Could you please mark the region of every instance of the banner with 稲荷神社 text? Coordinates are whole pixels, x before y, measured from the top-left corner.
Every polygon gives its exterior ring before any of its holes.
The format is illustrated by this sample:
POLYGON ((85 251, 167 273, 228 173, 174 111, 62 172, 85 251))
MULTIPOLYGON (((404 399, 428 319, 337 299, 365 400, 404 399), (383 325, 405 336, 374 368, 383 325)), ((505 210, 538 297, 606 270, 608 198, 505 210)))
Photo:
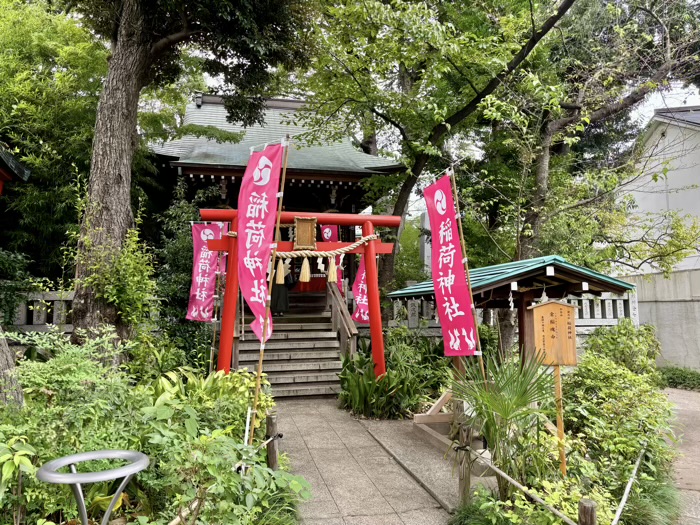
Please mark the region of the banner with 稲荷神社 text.
POLYGON ((255 152, 251 156, 242 181, 238 201, 238 231, 237 235, 239 251, 238 265, 240 288, 245 299, 254 316, 251 328, 261 342, 268 339, 272 332, 272 320, 268 318, 267 331, 263 340, 263 330, 269 294, 267 274, 270 263, 276 218, 279 183, 284 147, 280 145, 272 145, 259 152, 255 152))
POLYGON ((192 224, 192 233, 194 252, 192 281, 186 319, 193 321, 206 322, 211 322, 216 291, 216 275, 220 265, 218 253, 209 250, 207 241, 221 238, 224 231, 223 223, 213 223, 209 224, 192 224))
POLYGON ((362 254, 356 277, 352 287, 353 294, 356 304, 356 308, 351 318, 356 322, 362 324, 369 324, 369 313, 368 302, 367 285, 365 263, 365 258, 362 254))
POLYGON ((472 299, 469 290, 458 230, 456 209, 454 203, 450 174, 446 175, 425 189, 424 194, 432 233, 431 266, 436 304, 444 340, 445 356, 466 356, 477 355, 477 337, 475 320, 473 316, 472 299))

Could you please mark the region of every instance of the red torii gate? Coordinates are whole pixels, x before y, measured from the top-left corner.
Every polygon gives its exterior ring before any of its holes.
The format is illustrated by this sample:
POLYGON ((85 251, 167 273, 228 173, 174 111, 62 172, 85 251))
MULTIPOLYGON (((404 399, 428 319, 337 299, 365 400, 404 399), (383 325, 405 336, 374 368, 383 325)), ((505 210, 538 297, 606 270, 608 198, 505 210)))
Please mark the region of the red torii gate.
MULTIPOLYGON (((208 240, 208 248, 212 251, 228 251, 226 283, 224 295, 217 369, 230 373, 239 282, 238 283, 238 245, 236 235, 219 240, 208 240)), ((373 359, 377 378, 386 372, 384 354, 384 347, 376 255, 392 253, 393 244, 370 240, 366 244, 347 253, 364 253, 367 282, 367 291, 373 359)), ((295 217, 316 218, 318 224, 345 226, 362 226, 363 236, 374 235, 374 227, 388 227, 399 228, 402 217, 349 214, 294 212, 281 212, 282 223, 293 223, 295 217)), ((237 232, 237 210, 221 209, 200 209, 201 220, 215 222, 231 222, 230 232, 237 232)), ((350 242, 317 242, 317 251, 329 251, 350 246, 350 242)), ((293 241, 277 242, 279 251, 293 251, 293 241)))

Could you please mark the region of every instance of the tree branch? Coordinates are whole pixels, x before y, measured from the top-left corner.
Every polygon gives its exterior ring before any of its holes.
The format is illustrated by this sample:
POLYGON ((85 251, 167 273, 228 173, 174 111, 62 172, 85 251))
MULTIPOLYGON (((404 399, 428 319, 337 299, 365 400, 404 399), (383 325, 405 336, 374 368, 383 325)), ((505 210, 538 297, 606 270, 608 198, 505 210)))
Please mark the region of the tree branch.
POLYGON ((157 56, 177 44, 185 41, 195 34, 204 32, 200 30, 194 30, 184 29, 184 30, 174 33, 162 38, 151 47, 151 53, 153 56, 157 56))
MULTIPOLYGON (((522 64, 537 45, 573 6, 576 0, 563 0, 556 12, 545 21, 538 31, 534 32, 518 52, 499 73, 495 76, 464 106, 449 117, 442 123, 435 126, 431 132, 428 139, 429 143, 434 146, 440 141, 450 128, 460 123, 474 113, 482 101, 496 90, 507 77, 511 74, 522 64)), ((411 170, 412 177, 418 178, 428 162, 428 154, 422 153, 416 157, 411 170)))

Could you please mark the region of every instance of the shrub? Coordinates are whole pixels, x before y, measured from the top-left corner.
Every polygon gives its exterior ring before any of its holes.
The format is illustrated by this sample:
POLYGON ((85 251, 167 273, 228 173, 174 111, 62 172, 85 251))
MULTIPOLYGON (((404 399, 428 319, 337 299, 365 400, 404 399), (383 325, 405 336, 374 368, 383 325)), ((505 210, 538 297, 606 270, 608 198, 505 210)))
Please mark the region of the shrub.
MULTIPOLYGON (((532 465, 526 458, 537 460, 542 459, 542 455, 532 453, 532 443, 527 440, 527 436, 537 432, 539 422, 543 420, 543 411, 535 406, 551 397, 551 378, 538 359, 530 359, 521 364, 519 360, 512 359, 499 364, 496 360, 488 360, 486 370, 487 380, 485 380, 478 366, 467 366, 465 374, 456 373, 452 388, 455 397, 463 401, 469 408, 465 423, 485 438, 491 453, 492 461, 501 469, 515 479, 525 480, 532 465)), ((498 482, 500 498, 504 500, 512 493, 512 486, 499 477, 498 482)))
MULTIPOLYGON (((26 449, 31 468, 22 460, 25 470, 21 481, 16 470, 9 477, 2 476, 5 494, 0 496, 0 523, 12 522, 11 512, 23 514, 22 525, 48 519, 60 522, 75 517, 76 509, 70 490, 64 487, 37 482, 32 469, 51 459, 83 451, 111 448, 140 450, 152 459, 151 467, 137 476, 126 489, 129 498, 123 498, 120 512, 128 517, 138 515, 140 523, 147 519, 170 521, 182 507, 198 499, 203 500, 197 524, 203 525, 233 522, 285 524, 293 520, 296 501, 307 493, 305 481, 283 472, 270 472, 265 465, 265 452, 242 443, 247 409, 252 402, 255 384, 255 376, 245 371, 230 374, 216 373, 203 378, 190 369, 172 370, 154 380, 131 377, 126 371, 105 366, 99 358, 108 352, 129 352, 135 343, 121 344, 112 331, 104 331, 81 346, 73 345, 61 334, 10 335, 24 344, 48 347, 53 358, 45 362, 22 361, 16 370, 25 394, 25 407, 7 407, 0 412, 0 451, 11 450, 14 455, 26 449), (237 472, 233 467, 239 463, 248 466, 245 473, 237 472)), ((100 506, 116 487, 113 483, 90 485, 87 497, 92 516, 101 514, 100 506)), ((263 392, 259 408, 264 413, 272 404, 272 398, 263 392)), ((258 422, 256 431, 261 439, 263 430, 258 422)), ((96 463, 95 468, 106 468, 106 463, 96 463)))
POLYGON ((649 375, 638 375, 606 358, 589 353, 583 359, 575 371, 564 377, 565 419, 566 430, 573 435, 584 434, 590 457, 600 465, 599 470, 604 479, 593 481, 605 483, 613 493, 620 495, 632 468, 645 443, 647 447, 648 461, 644 463, 641 472, 655 478, 669 476, 674 454, 673 449, 667 440, 673 436, 670 422, 673 416, 672 407, 663 393, 659 391, 649 375))
POLYGON ((664 367, 659 369, 659 371, 663 378, 664 386, 674 388, 695 391, 700 391, 700 371, 679 367, 664 367))
POLYGON ((620 319, 616 326, 610 327, 601 327, 595 330, 585 341, 585 350, 599 356, 605 357, 637 374, 650 374, 655 376, 654 380, 658 380, 656 361, 660 354, 661 350, 660 344, 656 336, 654 327, 650 325, 643 325, 637 328, 630 319, 620 319))
POLYGON ((344 358, 343 369, 340 375, 341 385, 340 402, 341 406, 352 410, 355 414, 370 417, 388 419, 401 418, 410 416, 432 399, 439 397, 449 384, 451 365, 450 360, 444 357, 443 344, 441 340, 426 337, 404 326, 390 330, 387 335, 385 355, 387 374, 378 381, 374 374, 374 367, 369 346, 362 343, 357 355, 344 358))
POLYGON ((372 418, 391 419, 400 419, 410 415, 419 407, 421 402, 425 400, 425 396, 421 393, 422 387, 417 378, 410 373, 407 368, 396 370, 389 368, 383 377, 377 379, 374 372, 374 364, 372 358, 362 353, 358 353, 352 356, 345 356, 343 363, 343 369, 339 375, 341 384, 341 391, 339 395, 340 406, 351 410, 354 414, 372 418))

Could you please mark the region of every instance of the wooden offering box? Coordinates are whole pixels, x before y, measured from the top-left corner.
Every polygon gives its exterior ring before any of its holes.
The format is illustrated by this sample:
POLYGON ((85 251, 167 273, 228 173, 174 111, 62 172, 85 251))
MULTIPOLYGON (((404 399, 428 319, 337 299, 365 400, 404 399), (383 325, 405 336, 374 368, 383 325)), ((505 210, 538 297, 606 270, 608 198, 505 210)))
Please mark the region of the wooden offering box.
POLYGON ((575 311, 576 306, 564 302, 554 301, 549 301, 528 308, 533 311, 535 350, 543 355, 543 365, 550 366, 573 366, 577 365, 576 344, 575 311))

